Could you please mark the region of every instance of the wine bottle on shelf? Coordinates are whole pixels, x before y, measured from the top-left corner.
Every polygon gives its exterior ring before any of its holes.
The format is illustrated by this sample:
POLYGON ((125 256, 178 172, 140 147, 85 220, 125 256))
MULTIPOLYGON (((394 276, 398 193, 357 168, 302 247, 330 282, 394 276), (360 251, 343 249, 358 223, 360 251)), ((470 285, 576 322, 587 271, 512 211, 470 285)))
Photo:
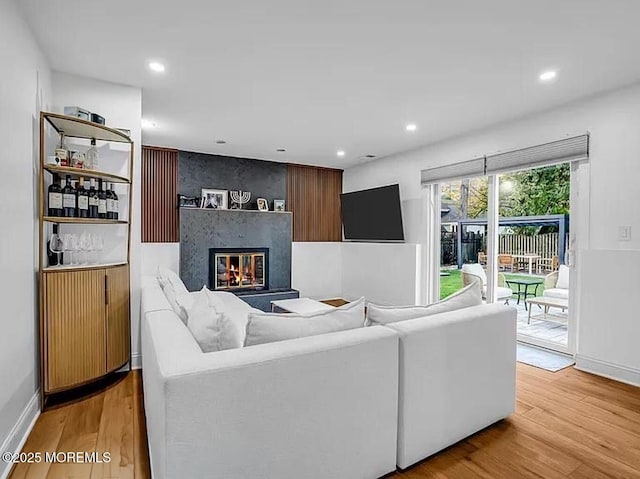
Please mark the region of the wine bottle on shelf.
POLYGON ((90 180, 89 199, 88 197, 89 205, 89 218, 98 218, 99 201, 98 192, 96 188, 96 180, 92 178, 90 180))
POLYGON ((55 151, 55 156, 58 158, 60 166, 70 166, 68 149, 65 142, 65 134, 61 132, 60 137, 60 142, 58 146, 55 151))
POLYGON ((84 188, 84 178, 80 176, 78 184, 76 188, 77 210, 77 216, 83 218, 89 218, 89 195, 88 191, 84 188))
POLYGON ((106 183, 105 186, 106 201, 107 213, 107 219, 114 219, 113 202, 112 194, 108 183, 106 183))
POLYGON ((98 197, 98 218, 105 219, 107 218, 106 193, 103 188, 103 182, 100 178, 99 182, 98 197))
POLYGON ((59 233, 59 224, 53 224, 53 232, 50 238, 47 242, 47 260, 48 266, 55 266, 63 264, 63 254, 62 252, 63 248, 59 233))
POLYGON ((111 193, 113 204, 113 219, 118 220, 119 218, 119 200, 114 188, 114 183, 111 183, 111 193))
POLYGON ((48 190, 48 216, 58 217, 62 216, 63 200, 62 193, 62 189, 60 183, 60 179, 58 175, 54 175, 51 185, 49 185, 48 190))
POLYGON ((63 199, 63 217, 75 217, 76 213, 76 195, 74 190, 71 184, 71 179, 70 175, 66 175, 66 180, 64 188, 62 189, 63 199))
POLYGON ((96 147, 96 141, 93 137, 91 140, 91 146, 86 153, 86 159, 85 157, 86 164, 85 168, 97 170, 98 168, 98 151, 96 147))

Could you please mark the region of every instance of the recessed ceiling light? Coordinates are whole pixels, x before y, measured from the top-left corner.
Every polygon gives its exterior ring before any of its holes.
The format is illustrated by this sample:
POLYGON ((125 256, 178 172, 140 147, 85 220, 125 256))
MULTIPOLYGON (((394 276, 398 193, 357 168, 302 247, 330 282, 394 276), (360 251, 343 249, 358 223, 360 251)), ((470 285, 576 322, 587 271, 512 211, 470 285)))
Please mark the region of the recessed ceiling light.
POLYGON ((155 72, 160 73, 164 72, 165 70, 165 65, 161 63, 156 61, 152 61, 148 63, 148 65, 149 69, 155 72))
POLYGON ((146 119, 143 118, 141 121, 141 127, 144 129, 156 128, 156 124, 150 120, 146 119))
POLYGON ((284 148, 279 148, 275 151, 281 153, 286 152, 286 149, 284 148))
POLYGON ((555 71, 546 71, 542 73, 539 76, 540 81, 547 82, 554 80, 557 76, 557 72, 555 71))
POLYGON ((406 131, 411 132, 415 132, 417 129, 417 125, 414 123, 410 123, 405 126, 406 131))
POLYGON ((218 140, 217 139, 216 144, 223 145, 227 143, 225 140, 218 140))
POLYGON ((345 155, 345 151, 343 150, 338 150, 336 154, 337 154, 338 157, 344 157, 345 155))

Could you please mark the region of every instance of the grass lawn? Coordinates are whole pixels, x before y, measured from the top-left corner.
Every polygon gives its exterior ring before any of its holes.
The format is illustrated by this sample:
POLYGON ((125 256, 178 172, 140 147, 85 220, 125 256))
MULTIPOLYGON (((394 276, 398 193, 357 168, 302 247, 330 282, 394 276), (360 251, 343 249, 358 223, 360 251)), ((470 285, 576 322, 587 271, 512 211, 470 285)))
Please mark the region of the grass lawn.
MULTIPOLYGON (((442 270, 442 272, 447 272, 450 276, 440 276, 440 298, 442 299, 450 295, 459 290, 463 287, 462 279, 460 270, 453 269, 455 270, 442 270)), ((509 273, 505 273, 506 279, 516 279, 520 278, 527 279, 532 277, 526 275, 509 273)), ((540 284, 537 291, 538 295, 542 295, 544 288, 544 284, 540 284)), ((512 289, 517 290, 517 286, 513 285, 512 289)))

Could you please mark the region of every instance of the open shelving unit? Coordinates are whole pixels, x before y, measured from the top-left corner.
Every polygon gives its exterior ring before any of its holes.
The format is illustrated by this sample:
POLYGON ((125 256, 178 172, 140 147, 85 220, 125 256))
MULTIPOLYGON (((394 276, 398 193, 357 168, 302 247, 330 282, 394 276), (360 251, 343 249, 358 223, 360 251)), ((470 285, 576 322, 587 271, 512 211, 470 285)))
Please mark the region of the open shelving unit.
POLYGON ((69 116, 46 112, 40 112, 39 235, 39 264, 40 298, 39 302, 41 409, 44 410, 50 397, 96 381, 130 364, 130 299, 129 274, 134 143, 124 131, 69 116), (111 219, 47 216, 47 186, 49 175, 70 176, 74 178, 92 178, 122 185, 127 189, 128 201, 119 203, 126 205, 124 219, 115 220, 111 219), (99 264, 69 264, 47 266, 47 233, 51 224, 66 225, 98 225, 126 227, 126 236, 114 235, 115 241, 125 242, 126 259, 105 261, 99 264), (128 144, 128 176, 104 171, 47 164, 47 135, 51 130, 66 137, 128 144))

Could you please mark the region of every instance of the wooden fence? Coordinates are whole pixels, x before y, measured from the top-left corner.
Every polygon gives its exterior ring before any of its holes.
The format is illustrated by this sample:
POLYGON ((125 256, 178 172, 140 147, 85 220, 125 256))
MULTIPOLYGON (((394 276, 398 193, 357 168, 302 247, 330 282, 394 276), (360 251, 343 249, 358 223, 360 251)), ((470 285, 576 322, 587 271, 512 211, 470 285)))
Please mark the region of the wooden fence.
MULTIPOLYGON (((548 233, 530 236, 510 234, 499 235, 499 253, 504 254, 520 254, 533 253, 538 254, 544 258, 551 258, 558 255, 558 247, 559 233, 548 233)), ((568 234, 567 236, 567 245, 568 243, 568 234)))

